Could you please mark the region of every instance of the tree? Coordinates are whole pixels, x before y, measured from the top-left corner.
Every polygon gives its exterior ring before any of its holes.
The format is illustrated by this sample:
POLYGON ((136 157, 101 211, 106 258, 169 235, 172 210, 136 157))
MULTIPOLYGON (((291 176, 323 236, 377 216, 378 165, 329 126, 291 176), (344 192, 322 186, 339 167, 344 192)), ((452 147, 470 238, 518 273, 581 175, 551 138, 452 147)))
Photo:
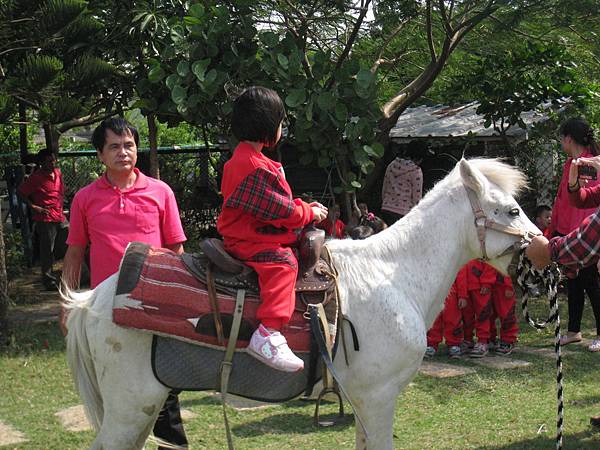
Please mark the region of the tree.
POLYGON ((116 66, 104 60, 98 44, 107 40, 104 24, 86 9, 86 2, 82 0, 14 0, 9 2, 3 2, 0 8, 0 34, 3 38, 0 48, 0 106, 4 105, 5 116, 19 104, 36 112, 38 120, 45 130, 47 147, 57 152, 59 135, 72 128, 92 123, 114 113, 115 109, 119 109, 124 93, 119 87, 120 76, 116 66))

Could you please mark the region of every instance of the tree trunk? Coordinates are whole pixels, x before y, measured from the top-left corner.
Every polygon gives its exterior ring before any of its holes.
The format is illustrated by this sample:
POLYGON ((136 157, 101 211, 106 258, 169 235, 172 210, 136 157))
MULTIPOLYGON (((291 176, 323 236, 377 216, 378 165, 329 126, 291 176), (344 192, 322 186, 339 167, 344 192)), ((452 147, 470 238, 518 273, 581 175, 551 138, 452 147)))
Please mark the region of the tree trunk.
POLYGON ((157 147, 158 149, 157 140, 157 129, 156 122, 154 114, 150 113, 147 117, 149 140, 150 151, 149 158, 149 175, 154 178, 160 179, 159 163, 158 158, 157 147))
MULTIPOLYGON (((3 221, 0 219, 0 343, 3 342, 7 335, 9 330, 8 315, 8 308, 9 304, 8 289, 5 254, 5 248, 3 232, 3 221)), ((1 205, 0 206, 0 217, 2 216, 1 205)))
POLYGON ((51 151, 57 156, 59 149, 59 142, 60 134, 57 128, 48 123, 44 123, 43 126, 45 136, 46 146, 51 151))
POLYGON ((20 121, 19 129, 20 155, 21 163, 24 164, 27 162, 28 153, 27 128, 26 121, 27 123, 26 107, 24 103, 20 101, 19 106, 19 123, 20 121))

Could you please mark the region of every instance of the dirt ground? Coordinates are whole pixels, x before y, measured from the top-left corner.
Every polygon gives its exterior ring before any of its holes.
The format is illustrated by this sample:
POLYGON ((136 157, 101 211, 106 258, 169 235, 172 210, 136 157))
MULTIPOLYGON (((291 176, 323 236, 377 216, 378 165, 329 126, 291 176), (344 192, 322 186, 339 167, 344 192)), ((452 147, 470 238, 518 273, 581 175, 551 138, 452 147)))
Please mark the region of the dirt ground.
MULTIPOLYGON (((60 308, 60 297, 57 291, 49 291, 45 289, 41 281, 39 271, 39 267, 34 267, 14 279, 9 280, 8 290, 9 296, 13 302, 9 309, 8 313, 9 321, 13 323, 18 322, 40 322, 58 320, 58 316, 60 308)), ((56 264, 54 269, 59 272, 62 265, 56 264)))

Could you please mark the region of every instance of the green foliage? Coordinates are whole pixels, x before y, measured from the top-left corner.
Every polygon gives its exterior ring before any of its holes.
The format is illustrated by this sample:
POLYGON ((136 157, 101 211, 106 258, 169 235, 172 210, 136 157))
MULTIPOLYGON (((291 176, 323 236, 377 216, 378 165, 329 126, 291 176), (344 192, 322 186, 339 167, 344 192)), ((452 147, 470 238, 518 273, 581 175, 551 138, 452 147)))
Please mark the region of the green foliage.
POLYGON ((568 98, 571 102, 580 104, 589 97, 590 93, 588 88, 577 80, 576 66, 565 48, 552 45, 547 46, 540 43, 526 42, 513 45, 502 57, 492 54, 484 57, 472 56, 469 67, 461 77, 455 80, 460 90, 467 87, 481 103, 477 111, 485 117, 485 127, 492 126, 502 133, 515 124, 525 129, 521 116, 522 112, 535 109, 545 102, 568 98))
POLYGON ((36 92, 52 83, 56 79, 63 68, 62 62, 57 58, 53 56, 29 54, 24 59, 19 66, 19 72, 21 76, 18 79, 28 88, 32 91, 36 92))

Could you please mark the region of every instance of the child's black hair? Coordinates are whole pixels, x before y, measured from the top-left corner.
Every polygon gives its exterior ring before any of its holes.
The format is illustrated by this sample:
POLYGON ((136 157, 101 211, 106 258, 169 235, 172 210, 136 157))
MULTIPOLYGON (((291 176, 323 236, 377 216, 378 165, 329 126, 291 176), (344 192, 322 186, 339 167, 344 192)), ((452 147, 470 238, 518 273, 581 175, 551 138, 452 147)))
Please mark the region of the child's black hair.
POLYGON ((548 211, 552 211, 551 207, 547 206, 549 205, 541 204, 543 205, 539 205, 535 208, 534 215, 535 218, 540 217, 543 212, 548 211))
POLYGON ((355 227, 351 230, 349 234, 352 239, 356 240, 360 240, 365 239, 375 233, 372 227, 364 225, 360 225, 355 227))
POLYGON ((280 125, 285 117, 285 110, 283 102, 276 92, 267 88, 258 86, 254 86, 246 89, 234 102, 231 123, 231 128, 234 135, 239 141, 261 142, 268 146, 273 146, 276 142, 278 129, 280 125))

